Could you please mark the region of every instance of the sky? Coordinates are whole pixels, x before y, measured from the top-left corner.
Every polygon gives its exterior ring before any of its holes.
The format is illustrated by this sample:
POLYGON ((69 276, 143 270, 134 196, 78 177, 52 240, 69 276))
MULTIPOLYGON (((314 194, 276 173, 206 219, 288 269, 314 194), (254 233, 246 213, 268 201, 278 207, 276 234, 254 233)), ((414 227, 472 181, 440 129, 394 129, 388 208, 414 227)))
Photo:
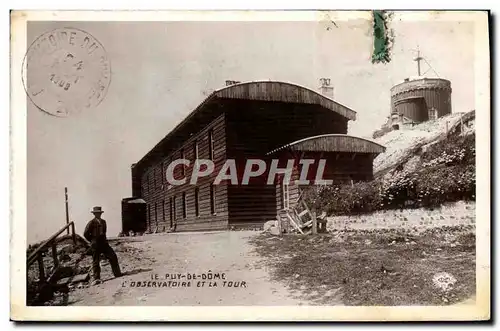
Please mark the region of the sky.
MULTIPOLYGON (((474 109, 474 47, 465 47, 474 42, 474 27, 471 21, 407 22, 396 20, 392 22, 395 40, 389 64, 371 64, 373 42, 371 21, 359 20, 336 21, 336 26, 325 21, 313 22, 48 22, 28 22, 28 45, 41 34, 56 28, 72 26, 90 33, 104 46, 111 64, 111 81, 105 97, 97 107, 63 118, 48 115, 37 108, 28 100, 27 118, 28 244, 45 239, 65 224, 64 187, 68 187, 70 219, 75 221, 77 232, 81 234, 86 224, 92 217, 90 211, 93 206, 103 206, 109 236, 116 236, 121 229, 121 199, 131 195, 131 167, 213 91, 224 86, 226 80, 248 81, 269 79, 290 82, 318 90, 320 77, 330 78, 334 89, 334 99, 357 112, 357 120, 349 124, 349 135, 368 137, 385 122, 390 110, 390 87, 417 73, 417 66, 413 60, 417 46, 440 77, 452 81, 452 112, 462 112, 474 109)), ((436 77, 432 70, 425 76, 436 77)), ((423 73, 429 68, 422 64, 423 73)))

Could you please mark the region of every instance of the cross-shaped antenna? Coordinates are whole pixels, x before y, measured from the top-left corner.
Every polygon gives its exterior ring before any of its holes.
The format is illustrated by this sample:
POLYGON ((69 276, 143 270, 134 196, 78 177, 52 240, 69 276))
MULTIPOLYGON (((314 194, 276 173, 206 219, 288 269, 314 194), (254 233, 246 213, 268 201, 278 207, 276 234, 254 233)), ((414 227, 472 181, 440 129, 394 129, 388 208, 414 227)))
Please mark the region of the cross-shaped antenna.
POLYGON ((439 79, 439 75, 436 71, 426 59, 420 55, 420 52, 419 47, 417 44, 417 49, 412 49, 410 50, 417 53, 417 55, 413 60, 417 62, 417 66, 418 74, 419 78, 421 75, 421 70, 420 61, 424 61, 427 65, 430 68, 422 75, 424 75, 431 70, 432 70, 439 79))
POLYGON ((417 67, 418 77, 422 76, 421 75, 421 70, 420 61, 424 60, 424 58, 420 56, 420 52, 418 44, 416 50, 412 49, 412 51, 417 52, 417 55, 413 60, 417 62, 417 67))

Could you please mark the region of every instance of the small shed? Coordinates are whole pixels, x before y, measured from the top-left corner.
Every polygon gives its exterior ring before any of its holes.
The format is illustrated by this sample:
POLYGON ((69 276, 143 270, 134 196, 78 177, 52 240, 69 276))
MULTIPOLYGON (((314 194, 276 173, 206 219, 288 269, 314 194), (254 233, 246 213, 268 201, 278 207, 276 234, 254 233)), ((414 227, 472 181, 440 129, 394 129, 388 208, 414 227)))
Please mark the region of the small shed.
POLYGON ((286 144, 267 153, 268 156, 273 155, 284 160, 292 159, 296 160, 291 176, 290 184, 284 184, 282 175, 278 180, 276 188, 277 205, 278 209, 293 207, 298 203, 300 189, 313 185, 318 185, 316 177, 320 160, 324 160, 323 180, 330 180, 334 183, 339 184, 352 183, 360 181, 369 181, 373 179, 373 161, 375 157, 386 150, 384 146, 364 138, 342 134, 326 134, 306 138, 286 144), (301 160, 308 160, 315 162, 307 167, 302 179, 303 166, 301 160), (304 179, 311 183, 304 185, 299 183, 304 179))
POLYGON ((139 232, 145 232, 147 228, 147 205, 146 201, 141 198, 131 197, 122 199, 122 232, 127 233, 130 231, 139 232))

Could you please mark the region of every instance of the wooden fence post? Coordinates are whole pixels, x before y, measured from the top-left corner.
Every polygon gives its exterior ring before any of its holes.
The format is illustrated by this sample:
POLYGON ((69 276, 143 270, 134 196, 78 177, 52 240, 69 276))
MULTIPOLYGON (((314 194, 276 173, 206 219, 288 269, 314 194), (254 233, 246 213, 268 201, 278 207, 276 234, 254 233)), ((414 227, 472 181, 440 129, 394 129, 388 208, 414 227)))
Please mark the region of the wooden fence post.
POLYGON ((39 270, 39 277, 40 283, 45 283, 45 272, 43 258, 42 253, 40 253, 37 258, 39 270))
POLYGON ((76 250, 77 241, 76 243, 76 238, 75 227, 74 223, 75 222, 71 223, 72 237, 73 243, 76 250))
POLYGON ((52 251, 53 262, 54 264, 54 271, 59 265, 59 260, 58 260, 56 244, 57 243, 53 242, 51 247, 52 251))

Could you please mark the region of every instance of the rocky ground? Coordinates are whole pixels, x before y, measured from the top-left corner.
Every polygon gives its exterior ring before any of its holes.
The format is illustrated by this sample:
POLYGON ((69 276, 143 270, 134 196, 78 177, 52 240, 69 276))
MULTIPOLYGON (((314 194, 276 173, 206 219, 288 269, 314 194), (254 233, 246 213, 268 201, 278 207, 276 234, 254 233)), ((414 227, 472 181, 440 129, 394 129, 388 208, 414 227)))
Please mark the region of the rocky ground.
MULTIPOLYGON (((109 243, 117 253, 124 277, 113 278, 110 265, 103 265, 102 272, 103 284, 90 286, 86 283, 72 287, 67 295, 57 295, 55 299, 47 303, 53 305, 82 305, 86 306, 101 305, 226 305, 300 305, 307 302, 293 296, 284 285, 270 280, 270 270, 263 258, 256 254, 253 246, 249 244, 249 239, 261 234, 256 231, 224 231, 226 232, 156 234, 139 237, 131 237, 119 238, 109 243)), ((90 266, 90 261, 87 257, 84 264, 90 266)))
MULTIPOLYGON (((448 228, 415 235, 403 234, 392 231, 376 232, 351 231, 333 232, 311 236, 289 235, 281 237, 255 231, 237 231, 157 234, 138 237, 119 238, 109 242, 117 253, 124 277, 114 278, 109 264, 102 262, 102 284, 91 286, 85 281, 69 286, 67 293, 59 293, 44 305, 156 305, 160 306, 179 305, 345 305, 447 305, 474 299, 475 291, 475 234, 458 229, 448 228)), ((89 272, 92 257, 82 254, 83 250, 67 253, 73 262, 79 258, 79 273, 89 272)))

